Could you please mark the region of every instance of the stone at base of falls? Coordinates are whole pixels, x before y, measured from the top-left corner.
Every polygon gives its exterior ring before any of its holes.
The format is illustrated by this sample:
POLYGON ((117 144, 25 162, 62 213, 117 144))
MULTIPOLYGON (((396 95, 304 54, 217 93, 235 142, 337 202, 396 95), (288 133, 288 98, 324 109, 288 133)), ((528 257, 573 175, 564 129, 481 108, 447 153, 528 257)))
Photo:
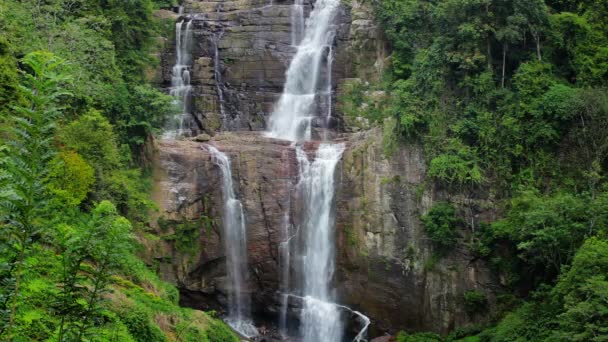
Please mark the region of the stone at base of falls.
MULTIPOLYGON (((401 329, 446 332, 455 328, 482 321, 490 315, 469 315, 464 308, 463 294, 468 290, 475 289, 487 294, 489 311, 495 301, 490 289, 498 287, 483 261, 475 259, 462 245, 438 260, 433 259, 433 252, 419 219, 435 202, 445 198, 445 192, 425 179, 426 165, 421 149, 415 146, 402 146, 388 161, 382 152, 381 131, 376 130, 338 137, 339 141, 346 143, 346 149, 335 176, 336 187, 337 301, 365 314, 373 321, 369 337, 381 336, 385 330, 394 333, 401 329)), ((157 266, 163 278, 176 284, 182 293, 182 304, 197 308, 221 310, 227 294, 231 290, 224 281, 226 272, 220 222, 222 210, 221 177, 204 145, 210 143, 231 157, 235 192, 243 204, 247 219, 249 267, 254 284, 245 290, 251 293, 253 315, 277 316, 281 305, 278 245, 281 241, 285 209, 291 207, 297 212, 298 205, 289 201, 290 190, 297 180, 298 168, 295 151, 290 142, 268 138, 256 133, 219 133, 204 143, 189 140, 173 141, 157 141, 154 178, 154 198, 160 209, 159 214, 162 218, 154 228, 157 238, 144 240, 150 263, 157 266)), ((488 221, 493 214, 483 194, 456 200, 462 203, 470 201, 474 221, 488 221)), ((310 142, 303 148, 311 155, 317 144, 310 142)))
POLYGON ((200 134, 195 137, 194 140, 198 142, 207 142, 211 140, 211 136, 208 134, 202 133, 204 134, 200 134))

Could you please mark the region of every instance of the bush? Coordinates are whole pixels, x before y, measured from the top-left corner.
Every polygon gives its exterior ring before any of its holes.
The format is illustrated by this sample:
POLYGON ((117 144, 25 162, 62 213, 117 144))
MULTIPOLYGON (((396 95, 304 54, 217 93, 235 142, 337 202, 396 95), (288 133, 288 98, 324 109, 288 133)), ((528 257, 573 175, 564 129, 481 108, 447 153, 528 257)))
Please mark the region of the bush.
POLYGON ((422 333, 409 334, 403 331, 400 331, 397 336, 396 339, 397 342, 441 342, 442 338, 437 334, 428 332, 422 333))
POLYGON ((428 237, 439 247, 445 249, 451 248, 455 245, 458 235, 456 231, 458 225, 460 221, 456 216, 455 208, 449 203, 443 202, 439 202, 432 207, 428 214, 422 217, 422 221, 428 237))
POLYGON ((149 312, 139 307, 123 307, 118 313, 120 319, 127 327, 132 337, 139 342, 164 342, 168 340, 159 327, 152 323, 149 312))
POLYGON ((223 322, 219 321, 215 321, 211 325, 207 331, 207 337, 210 342, 237 342, 240 340, 232 332, 223 322))
POLYGON ((469 290, 464 293, 463 297, 464 301, 465 309, 469 314, 474 314, 482 312, 486 309, 487 301, 486 294, 478 290, 469 290))
POLYGON ((60 153, 50 162, 49 169, 49 189, 61 202, 71 206, 75 206, 81 203, 86 197, 95 181, 94 170, 77 152, 70 151, 60 153))

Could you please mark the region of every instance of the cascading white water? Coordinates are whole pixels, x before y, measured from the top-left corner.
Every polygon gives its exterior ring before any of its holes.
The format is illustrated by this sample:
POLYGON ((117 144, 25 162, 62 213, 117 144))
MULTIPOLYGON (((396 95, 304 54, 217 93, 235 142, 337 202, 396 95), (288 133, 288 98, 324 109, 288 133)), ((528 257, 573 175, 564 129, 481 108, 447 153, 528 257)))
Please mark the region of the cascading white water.
POLYGON ((228 122, 225 110, 224 99, 224 95, 222 87, 222 77, 219 50, 219 44, 224 34, 223 26, 218 32, 214 34, 213 38, 214 50, 214 74, 217 94, 218 96, 220 111, 222 122, 222 127, 225 131, 227 128, 228 122))
POLYGON ((291 9, 292 13, 291 12, 291 16, 292 32, 291 30, 292 38, 292 45, 297 46, 301 42, 302 36, 304 33, 304 7, 303 0, 294 0, 294 3, 291 9))
MULTIPOLYGON (((303 342, 340 342, 345 332, 340 312, 347 309, 356 314, 363 326, 355 341, 360 342, 365 340, 369 319, 360 313, 335 303, 331 289, 335 266, 334 219, 333 211, 334 191, 334 173, 344 150, 344 145, 324 143, 319 145, 312 162, 300 145, 295 148, 300 169, 297 190, 304 211, 300 216, 302 221, 290 237, 290 226, 286 218, 284 240, 278 248, 282 268, 281 275, 281 309, 279 323, 282 333, 287 333, 287 309, 290 297, 300 298, 303 305, 300 320, 300 334, 303 342), (291 284, 289 273, 293 265, 302 284, 291 284), (294 255, 294 248, 290 246, 295 236, 300 243, 299 255, 294 255), (291 291, 299 292, 301 296, 293 295, 291 291)), ((305 29, 302 37, 303 0, 295 0, 292 10, 292 44, 297 46, 297 51, 286 73, 286 81, 283 92, 269 120, 268 136, 293 141, 310 140, 312 136, 312 122, 319 106, 323 101, 327 107, 325 118, 328 125, 332 115, 332 77, 333 51, 332 46, 335 35, 335 26, 333 22, 339 8, 340 0, 317 0, 311 13, 305 24, 305 29), (321 75, 325 58, 325 75, 321 75), (319 80, 324 80, 325 84, 319 85, 319 80)))
POLYGON ((334 58, 333 55, 333 50, 332 46, 329 46, 329 50, 327 59, 326 82, 327 104, 327 114, 326 119, 328 124, 332 116, 332 71, 334 58))
POLYGON ((340 317, 340 310, 333 302, 331 287, 335 266, 334 219, 333 211, 334 189, 334 172, 344 150, 344 144, 320 144, 314 159, 311 163, 305 151, 298 147, 297 154, 300 170, 300 180, 298 184, 298 190, 303 202, 305 221, 302 225, 303 249, 303 259, 301 267, 303 282, 301 291, 304 301, 300 331, 304 342, 332 342, 341 341, 344 329, 340 317))
POLYGON ((293 236, 290 236, 291 231, 290 216, 290 211, 286 210, 284 217, 283 228, 283 240, 279 245, 279 262, 281 270, 280 277, 280 290, 282 291, 281 298, 281 305, 279 317, 279 330, 282 335, 286 336, 288 333, 287 318, 287 314, 289 302, 290 278, 291 252, 290 243, 293 236))
POLYGON ((181 113, 177 114, 169 123, 166 128, 163 138, 168 139, 173 139, 185 135, 190 121, 190 96, 192 89, 190 78, 190 70, 192 63, 192 49, 193 43, 192 20, 183 19, 176 23, 176 62, 172 69, 172 75, 170 93, 175 99, 175 103, 181 106, 181 113))
POLYGON ((306 136, 311 129, 315 100, 317 96, 317 88, 323 59, 327 56, 328 46, 332 45, 335 35, 335 26, 333 22, 339 8, 340 0, 317 0, 309 18, 306 20, 304 36, 298 46, 297 51, 286 73, 286 81, 283 92, 269 120, 269 136, 277 138, 295 141, 311 138, 306 136))
POLYGON ((244 291, 248 276, 247 263, 247 242, 245 220, 242 203, 237 199, 234 191, 230 159, 216 148, 209 145, 208 149, 212 156, 215 163, 220 169, 222 176, 222 190, 224 202, 223 224, 224 228, 224 243, 226 254, 226 261, 229 285, 228 294, 228 304, 229 316, 226 321, 231 327, 246 337, 252 337, 259 334, 251 321, 250 304, 250 296, 244 291))

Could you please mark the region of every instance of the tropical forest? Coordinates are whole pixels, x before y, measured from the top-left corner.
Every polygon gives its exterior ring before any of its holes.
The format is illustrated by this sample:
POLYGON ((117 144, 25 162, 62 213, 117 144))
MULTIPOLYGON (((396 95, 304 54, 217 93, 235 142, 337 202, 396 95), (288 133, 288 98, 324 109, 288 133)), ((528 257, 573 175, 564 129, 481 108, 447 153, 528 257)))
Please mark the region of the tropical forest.
POLYGON ((608 342, 608 0, 0 0, 0 341, 267 342, 608 342))

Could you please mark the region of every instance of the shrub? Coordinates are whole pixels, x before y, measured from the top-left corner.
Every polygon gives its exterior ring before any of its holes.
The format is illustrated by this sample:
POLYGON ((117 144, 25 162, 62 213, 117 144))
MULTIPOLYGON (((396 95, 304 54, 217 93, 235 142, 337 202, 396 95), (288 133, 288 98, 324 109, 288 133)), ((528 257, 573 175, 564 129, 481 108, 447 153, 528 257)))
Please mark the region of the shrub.
POLYGON ((464 293, 463 297, 464 301, 465 309, 467 313, 472 314, 479 313, 485 310, 487 302, 486 294, 478 290, 469 290, 464 293))
POLYGON ((210 342, 238 342, 239 340, 232 332, 224 323, 220 321, 216 321, 211 325, 207 331, 207 337, 210 342))
POLYGON ((444 249, 451 248, 455 245, 458 235, 456 231, 457 226, 460 220, 456 216, 455 208, 449 203, 443 202, 439 202, 432 207, 428 214, 422 217, 422 221, 424 225, 427 235, 435 244, 444 249))
POLYGON ((127 327, 131 335, 136 340, 142 342, 164 342, 168 340, 159 327, 153 324, 149 313, 144 309, 137 307, 123 307, 118 313, 120 319, 127 327))

